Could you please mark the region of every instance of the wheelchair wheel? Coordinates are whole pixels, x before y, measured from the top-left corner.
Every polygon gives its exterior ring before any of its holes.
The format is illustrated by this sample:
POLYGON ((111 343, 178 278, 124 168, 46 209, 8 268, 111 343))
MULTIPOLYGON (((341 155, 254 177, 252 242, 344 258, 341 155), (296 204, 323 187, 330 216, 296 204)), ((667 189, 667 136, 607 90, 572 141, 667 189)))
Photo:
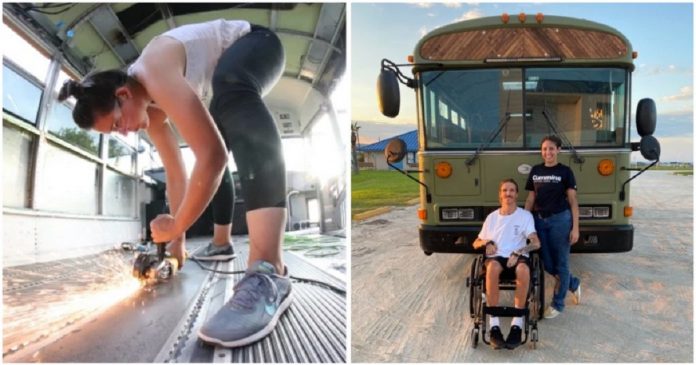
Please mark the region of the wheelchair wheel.
POLYGON ((482 292, 480 276, 481 274, 480 268, 481 264, 481 258, 477 256, 471 266, 471 271, 469 281, 469 303, 470 317, 474 318, 481 313, 482 299, 482 292))
POLYGON ((530 315, 533 320, 541 320, 543 316, 545 298, 544 287, 544 272, 543 265, 538 254, 535 254, 532 259, 532 266, 533 274, 532 288, 531 292, 532 296, 530 299, 530 315))
POLYGON ((472 328, 471 334, 472 338, 472 346, 473 348, 477 348, 478 343, 479 339, 479 329, 475 327, 476 328, 472 328))
POLYGON ((536 349, 537 344, 538 340, 538 330, 537 328, 533 328, 531 332, 531 344, 533 349, 536 349))

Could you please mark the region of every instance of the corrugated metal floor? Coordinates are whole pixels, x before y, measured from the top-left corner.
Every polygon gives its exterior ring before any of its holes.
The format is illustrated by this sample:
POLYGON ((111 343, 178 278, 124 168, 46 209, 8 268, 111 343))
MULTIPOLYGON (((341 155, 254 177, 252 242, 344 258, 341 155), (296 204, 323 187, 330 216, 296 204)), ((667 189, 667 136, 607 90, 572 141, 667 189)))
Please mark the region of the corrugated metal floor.
MULTIPOLYGON (((284 258, 292 279, 293 303, 281 318, 275 330, 264 339, 248 346, 231 349, 203 344, 195 338, 195 334, 205 321, 214 315, 231 296, 234 284, 242 278, 243 274, 228 275, 220 274, 211 275, 207 285, 203 286, 201 292, 186 318, 172 335, 154 362, 258 362, 262 363, 309 362, 346 362, 346 310, 345 283, 292 254, 286 254, 284 258), (335 289, 316 283, 303 280, 305 279, 319 281, 335 287, 335 289)), ((248 244, 236 245, 238 258, 228 263, 220 263, 214 267, 222 271, 245 271, 248 254, 248 244)))
MULTIPOLYGON (((116 277, 129 275, 129 257, 116 249, 102 254, 67 260, 3 269, 3 362, 292 362, 345 362, 347 341, 346 286, 344 281, 331 275, 290 252, 284 252, 284 259, 293 279, 293 303, 281 318, 275 330, 267 337, 249 346, 232 349, 218 348, 199 342, 196 334, 201 325, 220 308, 231 295, 233 285, 243 274, 215 274, 203 270, 190 260, 176 279, 149 292, 142 289, 108 308, 81 310, 71 301, 66 305, 58 299, 65 301, 62 294, 77 293, 77 300, 84 298, 81 293, 98 291, 99 285, 116 277), (53 313, 58 306, 68 308, 65 313, 53 313), (51 312, 50 321, 38 319, 51 312)), ((202 263, 221 271, 244 271, 248 255, 248 245, 235 236, 237 258, 227 263, 202 263)), ((206 239, 188 240, 187 248, 191 251, 207 243, 206 239)))

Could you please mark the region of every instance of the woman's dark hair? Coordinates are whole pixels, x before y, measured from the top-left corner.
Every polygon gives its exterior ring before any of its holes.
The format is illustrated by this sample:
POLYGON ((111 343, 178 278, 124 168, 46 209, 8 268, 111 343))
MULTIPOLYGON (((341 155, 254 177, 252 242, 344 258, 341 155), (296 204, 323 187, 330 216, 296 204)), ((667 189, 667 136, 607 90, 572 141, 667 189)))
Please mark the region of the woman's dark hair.
POLYGON ((101 115, 109 113, 113 108, 116 102, 115 90, 125 84, 129 78, 125 72, 118 70, 110 70, 108 71, 97 72, 88 75, 80 82, 73 80, 67 80, 62 86, 58 96, 58 101, 64 101, 70 96, 74 96, 77 101, 73 110, 73 118, 76 124, 83 129, 89 129, 93 127, 95 117, 101 115))
POLYGON ((553 142, 556 146, 557 148, 561 148, 562 144, 562 142, 560 138, 558 136, 554 135, 546 135, 541 141, 540 145, 543 145, 544 142, 548 140, 549 141, 553 142))

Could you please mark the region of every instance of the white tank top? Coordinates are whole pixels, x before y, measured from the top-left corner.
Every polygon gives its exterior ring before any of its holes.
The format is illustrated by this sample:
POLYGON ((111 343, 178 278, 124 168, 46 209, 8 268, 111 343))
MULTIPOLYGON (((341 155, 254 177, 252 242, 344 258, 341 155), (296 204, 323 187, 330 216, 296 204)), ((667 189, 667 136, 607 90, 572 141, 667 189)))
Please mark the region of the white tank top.
POLYGON ((184 25, 168 31, 159 36, 171 37, 179 41, 184 45, 186 57, 186 63, 185 78, 204 104, 209 105, 212 96, 211 83, 213 74, 219 58, 226 49, 238 39, 250 32, 250 23, 246 21, 232 21, 220 19, 207 22, 184 25))

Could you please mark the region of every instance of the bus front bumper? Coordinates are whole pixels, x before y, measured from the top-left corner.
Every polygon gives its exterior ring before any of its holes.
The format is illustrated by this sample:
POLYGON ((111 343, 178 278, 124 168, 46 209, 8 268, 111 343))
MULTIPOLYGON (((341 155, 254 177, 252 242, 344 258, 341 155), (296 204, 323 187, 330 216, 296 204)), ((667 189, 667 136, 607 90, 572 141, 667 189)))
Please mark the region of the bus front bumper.
MULTIPOLYGON (((445 253, 482 253, 473 249, 472 244, 480 232, 481 226, 442 226, 423 225, 419 226, 420 246, 427 255, 436 252, 445 253)), ((603 226, 581 225, 580 230, 580 239, 571 249, 571 253, 608 253, 627 252, 632 250, 634 229, 632 225, 621 225, 603 226)))

